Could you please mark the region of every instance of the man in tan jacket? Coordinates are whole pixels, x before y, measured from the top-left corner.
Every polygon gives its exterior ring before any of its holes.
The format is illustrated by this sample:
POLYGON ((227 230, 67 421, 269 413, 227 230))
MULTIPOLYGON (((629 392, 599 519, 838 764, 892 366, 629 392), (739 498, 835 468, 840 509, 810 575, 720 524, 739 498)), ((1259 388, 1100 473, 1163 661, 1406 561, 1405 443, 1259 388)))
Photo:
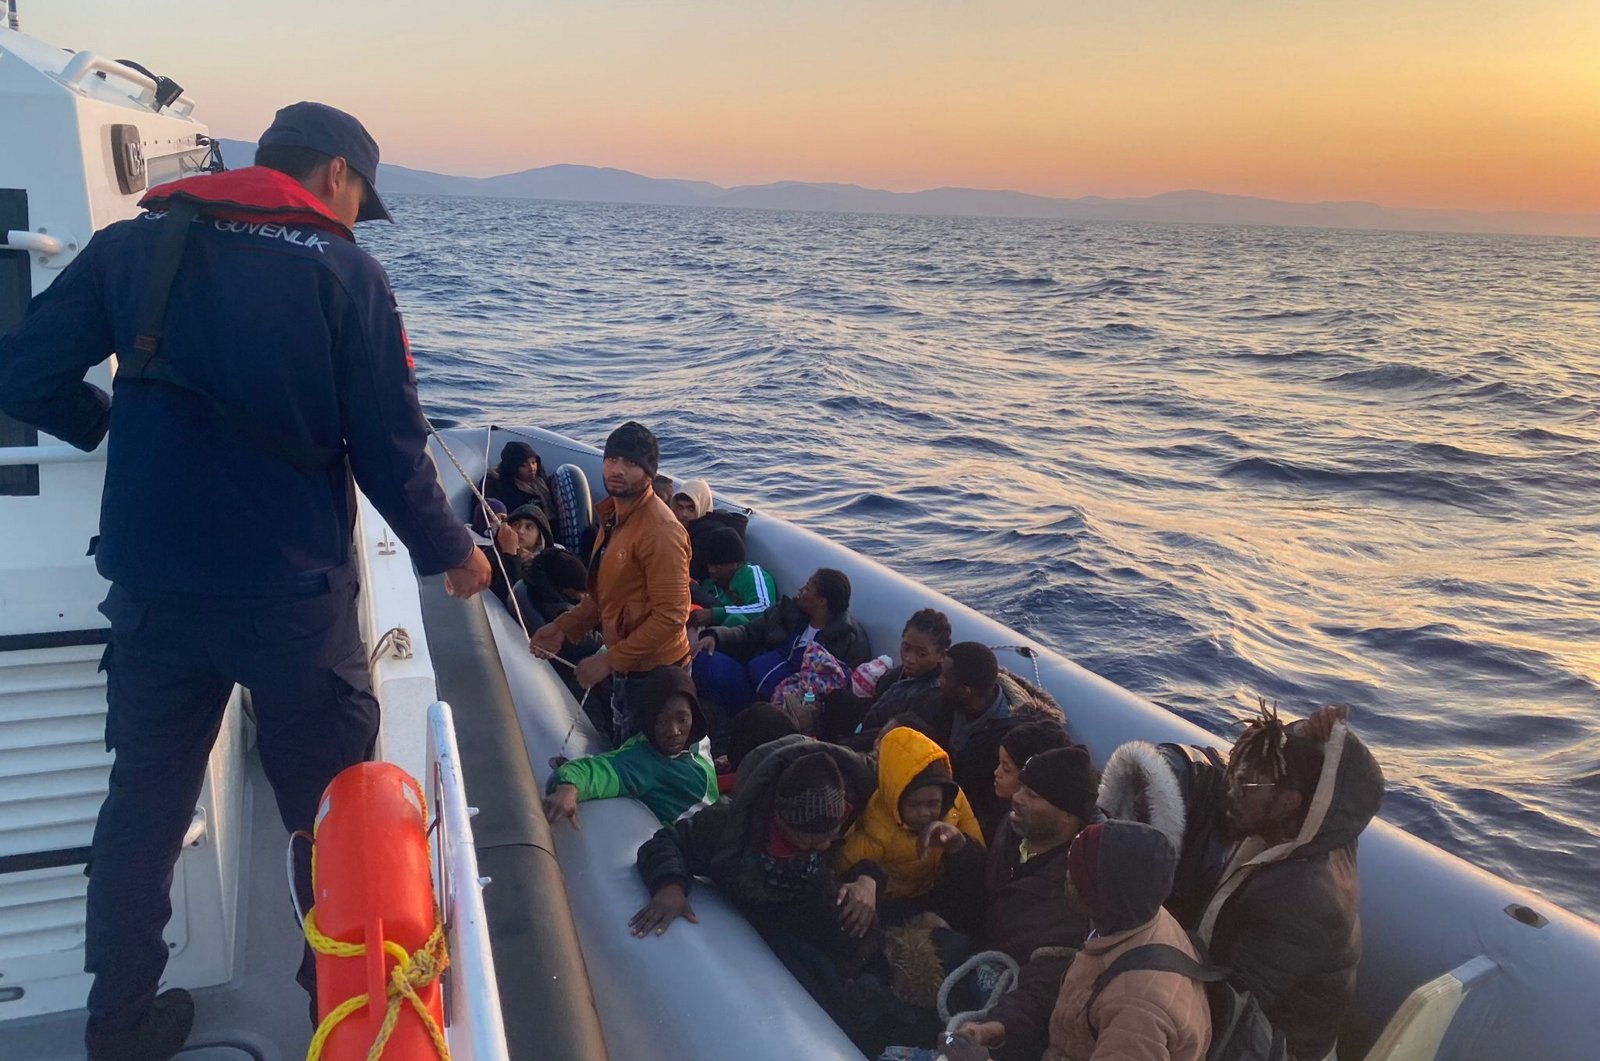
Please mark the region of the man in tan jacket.
POLYGON ((1050 1044, 1042 1061, 1204 1061, 1211 1040, 1210 1012, 1203 984, 1180 973, 1139 968, 1122 971, 1096 990, 1096 981, 1123 955, 1151 943, 1173 947, 1192 960, 1199 958, 1183 927, 1161 906, 1171 888, 1177 855, 1161 831, 1141 823, 1115 820, 1085 828, 1074 841, 1067 855, 1069 900, 1087 909, 1093 930, 1065 976, 1050 1023, 1050 1044))
POLYGON ((660 455, 655 436, 641 424, 630 420, 611 433, 604 449, 603 477, 609 497, 596 509, 600 528, 589 564, 588 592, 575 607, 534 633, 529 644, 535 654, 547 659, 566 644, 575 644, 599 626, 606 649, 581 661, 575 672, 577 682, 587 690, 611 677, 613 736, 619 744, 635 731, 628 688, 658 668, 685 665, 690 652, 685 626, 689 612, 689 540, 684 528, 652 489, 660 455))

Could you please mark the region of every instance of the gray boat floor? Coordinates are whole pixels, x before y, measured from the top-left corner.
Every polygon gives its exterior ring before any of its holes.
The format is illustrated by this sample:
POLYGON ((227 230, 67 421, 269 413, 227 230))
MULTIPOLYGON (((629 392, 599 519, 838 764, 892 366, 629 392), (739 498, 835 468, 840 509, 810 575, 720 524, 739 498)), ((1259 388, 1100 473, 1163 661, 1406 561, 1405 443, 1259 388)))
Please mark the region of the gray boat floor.
MULTIPOLYGON (((194 991, 197 1018, 187 1046, 178 1056, 184 1061, 286 1061, 305 1057, 311 1034, 307 996, 294 980, 301 953, 301 939, 288 902, 284 857, 287 835, 279 819, 270 788, 253 748, 246 759, 246 795, 250 835, 241 869, 241 904, 234 979, 228 984, 194 991)), ((0 1029, 0 1056, 29 1061, 83 1061, 83 1033, 86 1011, 80 1010, 10 1022, 0 1029)))

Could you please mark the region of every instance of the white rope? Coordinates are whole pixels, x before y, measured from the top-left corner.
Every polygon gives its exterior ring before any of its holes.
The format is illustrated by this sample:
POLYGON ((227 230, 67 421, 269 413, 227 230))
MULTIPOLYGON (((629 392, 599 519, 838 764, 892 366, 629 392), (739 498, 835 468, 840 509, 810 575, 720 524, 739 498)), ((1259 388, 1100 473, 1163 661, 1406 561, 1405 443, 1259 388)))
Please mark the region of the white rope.
POLYGON ((984 1019, 998 1002, 1001 996, 1015 987, 1019 974, 1018 963, 1003 951, 990 950, 975 953, 949 974, 941 985, 937 999, 938 1012, 941 1019, 946 1021, 946 1033, 950 1034, 963 1024, 984 1019), (967 975, 983 965, 999 965, 1001 970, 982 1008, 951 1014, 948 1009, 948 997, 951 990, 967 975))

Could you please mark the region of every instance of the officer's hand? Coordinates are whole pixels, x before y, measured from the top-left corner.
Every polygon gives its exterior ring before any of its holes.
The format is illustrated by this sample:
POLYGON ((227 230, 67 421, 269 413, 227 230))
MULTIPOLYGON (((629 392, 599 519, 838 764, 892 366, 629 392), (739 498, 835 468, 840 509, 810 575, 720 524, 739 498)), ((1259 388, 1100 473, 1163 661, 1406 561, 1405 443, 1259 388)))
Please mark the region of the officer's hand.
POLYGON ((541 659, 549 659, 562 649, 565 643, 565 639, 560 629, 552 622, 541 627, 530 637, 530 651, 541 659))
POLYGON ((553 825, 560 820, 567 820, 575 830, 581 829, 578 812, 578 790, 573 784, 561 783, 545 801, 545 813, 548 823, 553 825))
POLYGON ((458 598, 469 598, 488 587, 491 581, 492 573, 488 559, 479 548, 474 547, 465 563, 446 572, 445 579, 446 589, 450 596, 458 598))

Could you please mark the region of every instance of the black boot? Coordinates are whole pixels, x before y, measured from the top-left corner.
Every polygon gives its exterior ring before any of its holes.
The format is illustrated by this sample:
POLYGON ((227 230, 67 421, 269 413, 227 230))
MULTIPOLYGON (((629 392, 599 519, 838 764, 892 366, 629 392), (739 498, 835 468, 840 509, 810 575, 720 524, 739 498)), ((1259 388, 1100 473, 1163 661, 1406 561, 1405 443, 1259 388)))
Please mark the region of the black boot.
POLYGON ((194 1005, 189 992, 179 987, 160 993, 140 1023, 124 1031, 86 1030, 86 1045, 90 1061, 169 1061, 183 1046, 193 1025, 194 1005))

